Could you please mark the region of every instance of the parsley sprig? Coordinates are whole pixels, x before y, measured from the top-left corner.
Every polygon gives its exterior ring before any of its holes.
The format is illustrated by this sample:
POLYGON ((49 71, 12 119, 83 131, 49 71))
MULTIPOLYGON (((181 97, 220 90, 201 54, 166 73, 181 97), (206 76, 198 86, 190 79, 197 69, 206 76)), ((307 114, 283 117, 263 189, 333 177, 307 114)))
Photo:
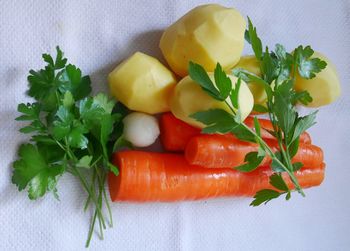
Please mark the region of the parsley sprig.
POLYGON ((233 84, 218 62, 214 74, 214 83, 209 77, 203 67, 193 62, 189 64, 189 76, 200 85, 204 91, 217 100, 225 102, 231 111, 231 113, 218 109, 198 112, 190 116, 207 126, 203 129, 203 133, 231 133, 242 140, 259 144, 258 151, 248 153, 245 157, 245 164, 234 168, 242 172, 250 172, 256 169, 267 155, 272 159, 271 168, 274 172, 269 182, 275 189, 265 189, 257 192, 251 205, 257 206, 284 195, 287 201, 291 198, 291 191, 296 190, 304 197, 305 195, 294 173, 304 165, 300 162, 292 163, 292 159, 298 151, 300 135, 315 124, 316 115, 317 111, 305 116, 300 116, 296 109, 296 104, 300 102, 306 104, 313 100, 307 91, 297 92, 293 88, 297 73, 304 78, 309 79, 326 67, 326 63, 318 58, 311 58, 314 52, 310 46, 298 46, 293 53, 287 53, 283 45, 277 44, 275 51, 270 51, 268 47, 264 49, 256 29, 248 17, 248 28, 245 34, 246 41, 251 45, 260 66, 261 76, 256 75, 242 68, 234 69, 233 74, 238 77, 237 83, 233 84), (266 93, 266 106, 258 105, 253 108, 259 111, 267 112, 273 126, 273 131, 269 131, 277 140, 280 150, 275 153, 262 138, 260 133, 261 129, 258 119, 254 116, 254 130, 242 122, 241 117, 238 94, 242 80, 246 82, 263 86, 266 93), (292 190, 287 186, 283 173, 290 179, 294 186, 292 190))
POLYGON ((64 173, 69 173, 77 177, 88 196, 84 207, 85 211, 92 205, 94 211, 86 245, 88 247, 97 221, 98 221, 100 232, 100 238, 103 238, 103 231, 106 227, 106 220, 112 227, 113 223, 112 215, 105 187, 107 174, 109 170, 118 175, 118 168, 109 162, 113 149, 123 145, 121 134, 121 120, 124 114, 119 110, 115 102, 109 99, 103 94, 98 94, 90 97, 91 85, 89 76, 82 76, 81 70, 75 66, 67 63, 67 59, 63 57, 62 52, 58 46, 55 60, 48 54, 43 54, 43 59, 47 64, 45 68, 37 71, 31 70, 28 77, 29 87, 27 94, 35 99, 34 103, 18 104, 18 110, 22 115, 16 119, 30 123, 19 130, 23 133, 31 133, 30 143, 21 144, 18 151, 19 159, 13 163, 13 172, 12 181, 20 191, 28 188, 28 198, 35 200, 50 192, 58 199, 57 182, 64 173), (108 217, 104 216, 103 208, 107 208, 108 217))

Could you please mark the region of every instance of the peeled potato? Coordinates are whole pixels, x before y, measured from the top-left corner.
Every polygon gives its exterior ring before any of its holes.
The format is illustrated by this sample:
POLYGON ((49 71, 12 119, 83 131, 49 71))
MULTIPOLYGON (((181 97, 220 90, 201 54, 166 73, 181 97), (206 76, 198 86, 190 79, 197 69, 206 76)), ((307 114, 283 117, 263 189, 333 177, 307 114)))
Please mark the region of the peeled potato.
MULTIPOLYGON (((170 104, 171 112, 178 118, 187 123, 196 127, 202 128, 206 126, 190 117, 189 116, 197 112, 201 111, 205 111, 211 109, 222 109, 227 111, 231 113, 229 107, 223 102, 216 100, 210 96, 196 83, 188 76, 180 81, 176 86, 174 90, 172 95, 170 104)), ((243 120, 249 115, 252 110, 253 106, 253 97, 250 91, 245 82, 242 81, 241 84, 239 94, 239 104, 241 111, 243 120)), ((230 75, 231 83, 236 84, 237 78, 230 75)), ((208 74, 213 81, 214 77, 212 73, 208 74)), ((228 97, 228 102, 231 103, 229 99, 228 97)))
POLYGON ((252 73, 253 73, 258 76, 261 76, 260 65, 258 61, 254 55, 248 55, 246 56, 242 56, 239 61, 238 64, 233 68, 242 68, 247 70, 252 73))
MULTIPOLYGON (((242 68, 249 71, 249 72, 253 73, 258 76, 261 76, 260 66, 259 63, 254 55, 250 55, 246 56, 242 56, 235 68, 242 68)), ((266 93, 264 87, 260 84, 252 82, 253 83, 248 83, 248 86, 253 95, 254 99, 254 104, 264 105, 265 107, 267 98, 266 93)))
POLYGON ((295 89, 298 91, 308 91, 313 99, 313 101, 306 106, 311 107, 318 107, 326 105, 331 103, 335 101, 340 95, 341 90, 339 78, 337 74, 335 66, 330 62, 330 60, 320 53, 315 52, 313 56, 324 60, 327 64, 326 68, 321 71, 321 72, 316 74, 316 77, 308 80, 301 77, 297 74, 295 85, 295 89))
POLYGON ((191 60, 203 66, 208 71, 213 71, 218 61, 225 70, 233 67, 239 60, 243 49, 244 39, 244 34, 246 23, 243 17, 237 10, 230 8, 226 8, 216 4, 210 4, 197 7, 193 9, 165 30, 160 41, 160 48, 171 69, 178 75, 183 77, 188 75, 188 65, 191 60))
POLYGON ((154 114, 169 111, 169 106, 168 102, 171 92, 177 81, 172 72, 170 71, 156 59, 140 52, 136 52, 118 66, 109 74, 108 79, 111 92, 113 96, 131 110, 154 114))

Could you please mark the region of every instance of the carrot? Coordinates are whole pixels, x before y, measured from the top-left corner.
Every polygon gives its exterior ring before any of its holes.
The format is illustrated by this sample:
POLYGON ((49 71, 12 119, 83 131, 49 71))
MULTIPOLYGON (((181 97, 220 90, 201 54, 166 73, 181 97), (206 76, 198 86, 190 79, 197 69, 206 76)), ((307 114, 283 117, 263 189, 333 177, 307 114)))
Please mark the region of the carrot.
POLYGON ((160 138, 164 149, 168 151, 184 151, 185 147, 188 142, 193 136, 200 135, 201 131, 199 128, 192 127, 192 126, 178 119, 171 113, 165 113, 161 115, 160 122, 160 138))
MULTIPOLYGON (((212 169, 189 165, 183 155, 175 154, 157 153, 137 151, 116 152, 113 157, 113 163, 118 166, 120 170, 120 174, 116 177, 111 171, 108 176, 109 190, 112 201, 154 202, 157 201, 166 202, 170 202, 186 200, 195 200, 227 196, 252 196, 259 190, 266 188, 272 188, 269 182, 269 177, 272 173, 271 169, 267 167, 259 169, 251 173, 243 173, 230 169, 212 169)), ((301 186, 305 188, 320 185, 324 177, 324 166, 314 169, 304 168, 296 172, 296 176, 301 186)), ((292 187, 291 182, 286 179, 288 185, 292 187)))
MULTIPOLYGON (((234 167, 244 163, 245 154, 258 150, 258 145, 254 143, 244 142, 237 139, 229 138, 223 135, 205 135, 203 134, 192 138, 187 145, 185 151, 186 158, 189 163, 195 165, 200 165, 206 167, 217 168, 234 167)), ((301 143, 298 151, 292 160, 294 162, 302 162, 305 166, 314 167, 319 167, 323 161, 323 154, 322 149, 314 145, 301 143)), ((267 142, 271 148, 275 151, 279 150, 277 141, 271 140, 267 142)), ((272 162, 268 156, 263 161, 262 165, 267 165, 272 162)))
MULTIPOLYGON (((165 150, 170 151, 184 151, 185 147, 189 140, 193 137, 201 134, 201 130, 190 125, 178 119, 171 113, 165 113, 161 115, 160 122, 160 135, 162 144, 165 150)), ((262 129, 261 134, 262 138, 267 139, 275 139, 267 130, 273 130, 272 125, 270 121, 265 119, 258 119, 262 129)), ((311 138, 309 134, 305 132, 300 136, 300 142, 311 144, 311 138)), ((246 124, 252 128, 254 128, 254 123, 252 117, 248 117, 245 121, 246 124)), ((231 133, 226 135, 230 137, 234 137, 231 133)))
MULTIPOLYGON (((262 129, 261 132, 261 137, 264 139, 276 139, 267 131, 273 131, 273 127, 270 120, 266 119, 258 119, 260 125, 262 129)), ((300 135, 300 142, 306 144, 312 144, 310 135, 306 132, 305 132, 300 135)), ((245 119, 244 123, 248 125, 249 127, 254 128, 254 118, 249 116, 245 119)))

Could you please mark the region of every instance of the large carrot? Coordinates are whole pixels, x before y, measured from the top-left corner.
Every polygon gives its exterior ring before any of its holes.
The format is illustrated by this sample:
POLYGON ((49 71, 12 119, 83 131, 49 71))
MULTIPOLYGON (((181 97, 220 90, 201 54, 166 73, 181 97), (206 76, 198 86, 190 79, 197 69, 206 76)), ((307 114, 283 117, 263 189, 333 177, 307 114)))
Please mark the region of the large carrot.
MULTIPOLYGON (((185 147, 188 142, 193 136, 200 135, 200 129, 192 126, 178 119, 171 113, 165 113, 161 115, 160 122, 160 131, 161 141, 163 146, 165 150, 170 151, 184 151, 185 147)), ((267 139, 275 139, 267 130, 273 130, 272 124, 269 120, 263 119, 258 119, 262 129, 261 132, 262 138, 267 139)), ((300 136, 300 142, 311 144, 311 138, 309 134, 305 132, 300 136)), ((254 127, 253 117, 248 117, 245 121, 246 124, 252 128, 254 127)), ((228 137, 233 137, 233 135, 229 133, 228 137)))
MULTIPOLYGON (((152 202, 156 201, 169 202, 187 200, 195 200, 227 196, 252 196, 259 190, 267 188, 272 188, 269 182, 269 176, 273 173, 269 167, 261 168, 251 173, 243 173, 230 169, 212 169, 189 165, 182 155, 174 154, 158 153, 135 151, 116 152, 113 157, 113 163, 119 167, 120 173, 117 177, 111 171, 108 178, 110 195, 113 202, 114 201, 152 202)), ((305 188, 320 185, 324 178, 324 166, 314 169, 304 168, 296 172, 296 176, 301 186, 305 188)), ((290 187, 292 187, 291 183, 289 179, 285 179, 290 187)))
MULTIPOLYGON (((234 167, 243 164, 246 154, 258 150, 258 145, 254 143, 244 142, 237 139, 229 138, 222 135, 207 135, 203 134, 191 138, 185 149, 185 155, 187 160, 190 164, 203 166, 206 167, 217 168, 234 167)), ((294 162, 302 162, 305 166, 314 167, 319 167, 323 162, 323 154, 322 149, 314 145, 301 143, 298 151, 292 160, 294 162)), ((267 141, 269 145, 274 151, 278 151, 278 146, 277 142, 273 140, 267 141)), ((272 161, 267 156, 263 161, 262 165, 267 165, 272 161)))

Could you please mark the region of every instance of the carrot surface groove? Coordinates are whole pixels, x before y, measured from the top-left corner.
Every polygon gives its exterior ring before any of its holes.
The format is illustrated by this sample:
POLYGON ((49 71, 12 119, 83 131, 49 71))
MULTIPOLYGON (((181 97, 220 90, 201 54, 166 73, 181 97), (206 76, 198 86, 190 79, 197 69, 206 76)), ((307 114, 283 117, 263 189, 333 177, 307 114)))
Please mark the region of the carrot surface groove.
MULTIPOLYGON (((202 134, 203 135, 196 136, 192 138, 187 145, 185 151, 185 155, 187 160, 190 164, 213 168, 227 168, 239 166, 244 163, 244 159, 247 153, 257 151, 259 146, 256 143, 244 142, 234 138, 229 138, 224 135, 212 134, 214 135, 202 134)), ((323 153, 322 149, 314 145, 300 143, 299 150, 292 160, 292 162, 302 162, 305 166, 314 167, 319 167, 323 162, 323 153)), ((276 141, 272 140, 267 140, 267 142, 274 152, 279 149, 276 141)), ((268 165, 271 161, 270 157, 266 157, 263 161, 261 165, 268 165)))
MULTIPOLYGON (((188 164, 182 155, 175 154, 157 153, 137 151, 124 151, 113 154, 113 163, 118 166, 120 170, 120 174, 116 176, 110 171, 108 181, 110 194, 112 201, 153 202, 170 202, 186 200, 195 200, 212 198, 230 196, 253 196, 257 191, 267 188, 272 188, 269 182, 269 176, 273 173, 269 167, 262 167, 250 173, 242 173, 232 169, 216 168, 204 168, 188 164)), ((296 176, 301 186, 305 188, 320 185, 324 177, 324 166, 317 168, 303 168, 296 172, 296 176)), ((286 179, 288 185, 292 187, 291 182, 286 179)))

